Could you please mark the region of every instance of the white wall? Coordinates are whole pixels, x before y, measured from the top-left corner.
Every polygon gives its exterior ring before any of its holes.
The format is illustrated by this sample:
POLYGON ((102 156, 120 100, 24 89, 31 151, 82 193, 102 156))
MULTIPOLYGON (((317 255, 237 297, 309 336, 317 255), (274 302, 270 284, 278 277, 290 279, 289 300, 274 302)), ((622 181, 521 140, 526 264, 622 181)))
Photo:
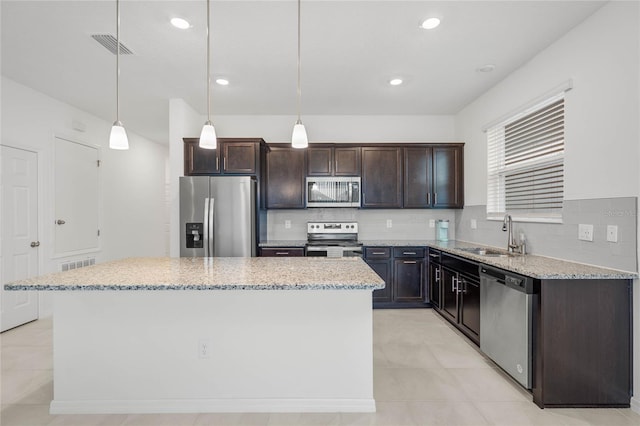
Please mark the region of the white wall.
POLYGON ((467 205, 486 205, 486 138, 481 129, 486 124, 514 110, 568 80, 573 79, 574 88, 566 95, 565 198, 569 200, 634 196, 638 195, 638 154, 640 134, 638 130, 638 87, 639 63, 638 4, 634 2, 613 2, 606 5, 580 25, 543 51, 522 67, 461 111, 456 117, 456 136, 467 143, 465 150, 465 193, 467 205))
MULTIPOLYGON (((39 239, 41 243, 39 255, 40 273, 57 271, 61 263, 71 258, 53 258, 54 248, 54 169, 53 149, 55 136, 61 136, 70 140, 99 147, 101 161, 100 176, 100 250, 76 258, 91 256, 98 262, 133 256, 164 256, 166 246, 165 168, 168 151, 166 147, 129 132, 130 151, 117 151, 108 149, 108 140, 111 124, 87 113, 6 78, 2 76, 1 116, 2 124, 0 144, 31 150, 38 153, 39 193, 39 239), (73 130, 74 122, 84 124, 85 131, 73 130)), ((41 292, 41 317, 50 313, 50 295, 41 292)))
MULTIPOLYGON (((639 106, 640 96, 640 8, 637 2, 610 2, 563 37, 551 45, 499 84, 469 105, 456 116, 456 136, 465 142, 465 187, 466 205, 486 205, 486 139, 481 130, 483 126, 526 103, 569 79, 573 80, 574 88, 566 95, 566 115, 565 198, 571 200, 623 197, 638 197, 640 190, 640 110, 639 106)), ((634 387, 636 396, 632 400, 632 408, 640 413, 640 286, 640 282, 634 281, 634 387)))

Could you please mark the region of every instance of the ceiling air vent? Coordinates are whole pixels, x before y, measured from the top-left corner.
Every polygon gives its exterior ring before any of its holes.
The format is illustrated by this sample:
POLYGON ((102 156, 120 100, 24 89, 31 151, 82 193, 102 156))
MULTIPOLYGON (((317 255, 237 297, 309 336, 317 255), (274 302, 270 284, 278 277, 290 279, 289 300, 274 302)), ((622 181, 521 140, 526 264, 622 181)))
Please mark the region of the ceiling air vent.
MULTIPOLYGON (((112 35, 108 34, 94 34, 90 36, 113 54, 115 55, 117 52, 117 42, 116 38, 112 35)), ((120 55, 127 55, 134 53, 121 42, 120 41, 120 55)))

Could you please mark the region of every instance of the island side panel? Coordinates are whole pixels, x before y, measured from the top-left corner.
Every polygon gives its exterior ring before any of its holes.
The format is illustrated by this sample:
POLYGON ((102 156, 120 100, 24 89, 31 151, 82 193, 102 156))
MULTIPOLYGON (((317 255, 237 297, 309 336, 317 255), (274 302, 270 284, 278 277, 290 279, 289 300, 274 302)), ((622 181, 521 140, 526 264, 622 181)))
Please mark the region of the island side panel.
POLYGON ((265 291, 121 291, 59 292, 54 295, 54 399, 51 405, 51 413, 205 412, 368 412, 375 411, 373 392, 372 316, 371 290, 307 290, 265 291), (198 353, 201 341, 209 342, 211 351, 207 357, 198 353))

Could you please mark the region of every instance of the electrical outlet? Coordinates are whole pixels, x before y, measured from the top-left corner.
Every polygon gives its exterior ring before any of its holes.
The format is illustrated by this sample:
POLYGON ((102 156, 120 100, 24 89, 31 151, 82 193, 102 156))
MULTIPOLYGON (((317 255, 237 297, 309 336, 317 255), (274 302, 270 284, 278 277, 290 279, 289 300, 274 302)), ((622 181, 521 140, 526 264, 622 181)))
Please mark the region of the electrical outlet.
POLYGON ((593 241, 593 225, 591 224, 579 224, 578 234, 578 238, 579 240, 588 241, 593 241))
POLYGON ((387 219, 386 222, 386 227, 388 228, 392 228, 392 219, 387 219))
POLYGON ((212 348, 212 344, 211 340, 207 339, 200 339, 198 342, 198 358, 203 359, 209 359, 211 356, 212 348))
POLYGON ((429 222, 429 228, 435 228, 435 219, 430 219, 429 222))
POLYGON ((291 220, 286 220, 284 221, 285 229, 290 229, 291 227, 291 220))
POLYGON ((477 229, 477 220, 475 219, 471 219, 470 222, 470 228, 473 229, 477 229))
POLYGON ((608 242, 618 242, 618 227, 615 225, 607 225, 607 234, 606 238, 608 242))

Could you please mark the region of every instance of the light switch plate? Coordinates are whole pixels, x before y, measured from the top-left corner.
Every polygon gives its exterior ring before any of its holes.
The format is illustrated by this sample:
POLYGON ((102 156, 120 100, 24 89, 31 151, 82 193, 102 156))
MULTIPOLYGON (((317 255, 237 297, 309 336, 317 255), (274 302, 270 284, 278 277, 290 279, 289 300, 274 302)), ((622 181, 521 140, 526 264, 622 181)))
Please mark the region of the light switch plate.
POLYGON ((291 220, 286 220, 284 221, 285 229, 290 229, 291 227, 291 220))
POLYGON ((607 225, 607 231, 606 238, 608 242, 618 242, 618 226, 614 225, 607 225))
POLYGON ((430 219, 429 222, 429 228, 435 228, 435 219, 430 219))
POLYGON ((470 221, 470 225, 471 229, 477 229, 477 220, 475 219, 471 219, 470 221))
POLYGON ((387 219, 386 222, 386 227, 388 228, 392 228, 392 219, 387 219))
POLYGON ((593 225, 591 224, 579 224, 578 233, 578 238, 579 240, 588 241, 593 241, 593 225))

